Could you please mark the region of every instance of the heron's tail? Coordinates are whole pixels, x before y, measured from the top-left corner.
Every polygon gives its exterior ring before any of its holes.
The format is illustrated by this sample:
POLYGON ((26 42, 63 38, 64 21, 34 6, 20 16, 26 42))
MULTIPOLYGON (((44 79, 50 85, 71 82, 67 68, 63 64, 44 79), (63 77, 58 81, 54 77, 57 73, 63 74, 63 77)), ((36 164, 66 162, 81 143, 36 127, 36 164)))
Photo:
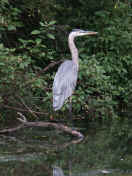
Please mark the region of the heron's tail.
POLYGON ((63 107, 64 101, 65 99, 63 95, 58 94, 57 96, 57 94, 53 96, 53 109, 56 111, 60 109, 61 109, 62 105, 63 107))

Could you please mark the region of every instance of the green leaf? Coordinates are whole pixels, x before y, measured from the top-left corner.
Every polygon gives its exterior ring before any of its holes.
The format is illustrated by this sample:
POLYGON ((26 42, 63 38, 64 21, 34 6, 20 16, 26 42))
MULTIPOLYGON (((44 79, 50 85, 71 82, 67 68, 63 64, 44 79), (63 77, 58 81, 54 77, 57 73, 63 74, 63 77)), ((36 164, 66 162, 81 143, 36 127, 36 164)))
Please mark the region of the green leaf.
POLYGON ((40 22, 41 27, 42 26, 44 26, 46 25, 42 22, 40 22))
POLYGON ((3 49, 4 48, 3 44, 0 44, 0 49, 3 49))
POLYGON ((56 37, 52 34, 47 34, 47 35, 49 38, 54 40, 55 38, 56 37))
POLYGON ((38 38, 35 40, 37 44, 40 44, 42 41, 42 39, 38 38))
POLYGON ((40 56, 45 57, 46 54, 44 52, 40 54, 42 55, 40 56))
POLYGON ((49 25, 53 25, 57 22, 55 21, 51 21, 50 20, 49 25))
POLYGON ((8 0, 4 0, 1 2, 9 4, 8 0))
POLYGON ((32 35, 36 35, 41 33, 40 32, 39 30, 35 30, 31 32, 32 35))
POLYGON ((6 64, 4 63, 0 63, 0 66, 4 66, 6 64))
POLYGON ((12 25, 8 25, 8 29, 9 31, 16 30, 16 26, 12 25))

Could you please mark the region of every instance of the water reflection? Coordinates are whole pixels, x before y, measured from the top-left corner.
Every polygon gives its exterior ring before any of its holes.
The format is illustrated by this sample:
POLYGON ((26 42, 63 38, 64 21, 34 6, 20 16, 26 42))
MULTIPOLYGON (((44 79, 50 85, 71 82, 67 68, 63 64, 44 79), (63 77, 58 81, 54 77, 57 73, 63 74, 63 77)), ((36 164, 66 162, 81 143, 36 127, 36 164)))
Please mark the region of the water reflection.
MULTIPOLYGON (((94 176, 98 174, 110 174, 114 172, 114 173, 118 171, 116 170, 111 170, 113 169, 109 170, 90 170, 85 173, 70 173, 69 176, 94 176)), ((62 169, 60 167, 54 166, 53 169, 53 176, 65 176, 62 169)))
POLYGON ((124 151, 119 142, 115 143, 110 139, 108 131, 103 129, 98 131, 92 130, 85 133, 85 137, 83 141, 74 138, 59 131, 54 130, 50 129, 45 130, 40 128, 29 128, 20 131, 16 133, 12 133, 7 135, 0 135, 0 167, 1 175, 15 176, 19 175, 23 176, 30 175, 34 176, 38 175, 49 176, 91 176, 107 174, 114 174, 120 176, 127 176, 129 170, 129 175, 131 175, 132 163, 132 153, 124 153, 124 151))

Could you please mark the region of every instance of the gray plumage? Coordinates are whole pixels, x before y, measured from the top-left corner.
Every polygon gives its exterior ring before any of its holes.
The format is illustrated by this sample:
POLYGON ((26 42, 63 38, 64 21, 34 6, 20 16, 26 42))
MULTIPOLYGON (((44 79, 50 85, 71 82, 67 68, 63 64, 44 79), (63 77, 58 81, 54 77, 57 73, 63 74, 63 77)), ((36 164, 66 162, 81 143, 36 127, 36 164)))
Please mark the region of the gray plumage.
POLYGON ((76 65, 71 61, 70 60, 66 60, 59 68, 55 76, 54 82, 53 85, 53 107, 55 111, 59 109, 63 106, 64 102, 67 98, 71 96, 75 88, 77 79, 78 69, 76 65))
POLYGON ((75 29, 69 34, 68 41, 69 46, 72 57, 72 60, 67 60, 61 64, 55 76, 53 84, 53 108, 55 111, 60 109, 63 105, 65 100, 72 95, 73 92, 75 88, 77 80, 78 74, 79 63, 78 62, 78 51, 76 47, 74 42, 74 38, 78 36, 89 35, 93 35, 98 33, 96 32, 88 31, 78 30, 80 29, 75 29))

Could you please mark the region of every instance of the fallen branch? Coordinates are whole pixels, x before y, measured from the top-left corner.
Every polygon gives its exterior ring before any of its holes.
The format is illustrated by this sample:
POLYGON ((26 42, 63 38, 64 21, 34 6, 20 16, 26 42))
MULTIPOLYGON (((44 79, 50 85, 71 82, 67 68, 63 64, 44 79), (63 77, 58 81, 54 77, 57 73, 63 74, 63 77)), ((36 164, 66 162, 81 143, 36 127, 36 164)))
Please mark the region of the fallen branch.
POLYGON ((6 133, 13 132, 18 130, 22 128, 24 128, 24 124, 22 124, 18 126, 13 128, 1 130, 0 131, 1 134, 6 133))
POLYGON ((79 138, 83 139, 84 136, 79 132, 75 130, 74 130, 71 128, 65 125, 56 123, 48 122, 41 122, 43 121, 35 122, 28 122, 25 116, 19 112, 18 111, 18 115, 22 117, 17 119, 22 123, 22 124, 17 127, 8 129, 0 130, 0 133, 13 132, 22 128, 27 127, 53 127, 59 130, 63 131, 79 138))

